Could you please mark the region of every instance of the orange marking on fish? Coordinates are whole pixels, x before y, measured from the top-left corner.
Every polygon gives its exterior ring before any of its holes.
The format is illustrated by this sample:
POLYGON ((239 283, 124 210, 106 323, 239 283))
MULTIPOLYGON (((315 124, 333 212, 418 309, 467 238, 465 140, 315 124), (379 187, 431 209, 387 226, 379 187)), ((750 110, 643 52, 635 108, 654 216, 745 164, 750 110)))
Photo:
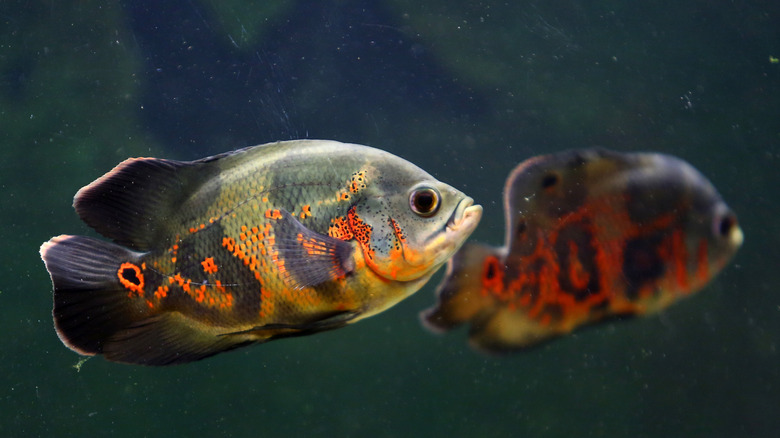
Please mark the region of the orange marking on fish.
POLYGON ((669 238, 664 241, 659 249, 659 255, 668 265, 674 275, 673 279, 676 286, 680 289, 687 291, 689 287, 687 273, 687 252, 682 231, 678 230, 674 230, 669 238))
POLYGON ((233 297, 232 293, 226 293, 224 296, 224 301, 220 303, 220 308, 231 308, 233 305, 233 297))
POLYGON ((277 209, 267 209, 264 214, 266 218, 271 219, 279 219, 282 217, 280 211, 277 209))
POLYGON ((372 227, 364 222, 358 215, 354 206, 349 209, 347 214, 349 227, 355 240, 357 240, 364 248, 364 253, 373 255, 373 251, 370 247, 370 240, 372 231, 372 227))
POLYGON ((676 230, 673 234, 673 242, 674 252, 676 256, 675 261, 676 277, 678 286, 685 291, 691 290, 688 279, 687 263, 688 253, 684 238, 683 232, 680 230, 676 230))
POLYGON ((214 262, 213 258, 212 257, 208 257, 201 262, 202 265, 205 273, 209 274, 213 274, 217 272, 218 268, 214 262))
POLYGON ((155 290, 154 295, 157 300, 161 299, 166 297, 169 290, 168 286, 165 286, 161 285, 155 290))
POLYGON ((576 243, 572 241, 568 241, 569 251, 569 279, 572 285, 576 289, 581 290, 586 288, 590 280, 590 275, 584 268, 578 256, 578 247, 576 243))
POLYGON ((139 267, 131 262, 126 262, 121 264, 117 272, 117 276, 121 284, 132 293, 135 292, 139 298, 144 296, 144 277, 139 267))
POLYGON ((261 287, 260 293, 261 297, 261 301, 260 317, 263 318, 269 317, 273 314, 274 308, 274 302, 272 299, 272 294, 266 289, 261 287))
POLYGON ((492 293, 490 294, 495 294, 503 288, 504 284, 504 270, 498 258, 494 256, 488 256, 484 262, 481 280, 483 289, 482 290, 483 294, 492 293))
POLYGON ((392 228, 396 237, 400 243, 404 243, 406 240, 406 236, 400 226, 393 218, 389 218, 389 221, 392 228))
POLYGON ((349 226, 349 222, 347 218, 343 217, 336 217, 331 220, 331 225, 329 226, 328 235, 338 239, 347 241, 353 239, 353 234, 349 226))

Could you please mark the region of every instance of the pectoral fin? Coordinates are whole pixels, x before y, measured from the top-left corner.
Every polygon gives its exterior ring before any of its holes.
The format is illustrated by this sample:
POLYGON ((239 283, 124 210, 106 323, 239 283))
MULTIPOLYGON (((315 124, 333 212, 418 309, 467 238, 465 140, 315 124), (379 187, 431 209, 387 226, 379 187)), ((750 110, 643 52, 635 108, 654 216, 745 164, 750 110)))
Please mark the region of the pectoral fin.
POLYGON ((298 289, 313 286, 340 278, 349 274, 354 270, 353 251, 353 245, 345 241, 315 232, 305 226, 285 210, 279 209, 280 216, 273 225, 273 230, 275 234, 275 248, 278 252, 278 258, 281 262, 282 271, 286 274, 286 281, 291 288, 298 289))

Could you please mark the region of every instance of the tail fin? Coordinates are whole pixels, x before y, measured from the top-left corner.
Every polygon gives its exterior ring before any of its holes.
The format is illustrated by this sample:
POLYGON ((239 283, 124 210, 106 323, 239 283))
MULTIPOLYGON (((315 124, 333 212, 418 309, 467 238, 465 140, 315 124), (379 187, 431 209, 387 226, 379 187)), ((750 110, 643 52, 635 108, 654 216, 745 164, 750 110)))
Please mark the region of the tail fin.
POLYGON ((166 365, 194 361, 253 342, 255 339, 247 335, 224 336, 215 328, 186 317, 179 312, 161 311, 148 298, 154 285, 161 281, 159 274, 143 269, 142 254, 112 243, 87 237, 61 235, 42 245, 40 252, 52 279, 54 290, 53 316, 57 334, 65 345, 80 354, 89 356, 101 354, 110 361, 149 365, 166 365))
POLYGON ((449 262, 446 276, 437 289, 438 301, 435 306, 421 313, 421 318, 425 326, 436 332, 445 332, 465 323, 470 325, 469 334, 469 343, 473 348, 486 353, 503 353, 527 348, 538 344, 560 334, 530 318, 524 310, 518 309, 499 299, 494 295, 505 293, 504 275, 506 269, 502 249, 476 243, 469 243, 459 250, 449 262))
POLYGON ((492 313, 495 299, 482 293, 485 262, 490 257, 498 257, 500 249, 477 243, 467 243, 448 261, 447 270, 444 279, 437 289, 438 300, 435 306, 422 312, 420 316, 424 325, 431 330, 439 333, 448 331, 463 323, 477 320, 486 313, 492 313))
MULTIPOLYGON (((134 266, 140 255, 115 244, 86 237, 61 235, 53 238, 41 246, 40 253, 50 274, 54 289, 54 301, 53 316, 57 334, 66 346, 83 355, 103 354, 106 339, 121 329, 149 316, 149 307, 140 304, 143 300, 128 300, 128 288, 120 282, 118 271, 124 262, 134 266)), ((139 287, 143 288, 143 278, 136 278, 139 287)))

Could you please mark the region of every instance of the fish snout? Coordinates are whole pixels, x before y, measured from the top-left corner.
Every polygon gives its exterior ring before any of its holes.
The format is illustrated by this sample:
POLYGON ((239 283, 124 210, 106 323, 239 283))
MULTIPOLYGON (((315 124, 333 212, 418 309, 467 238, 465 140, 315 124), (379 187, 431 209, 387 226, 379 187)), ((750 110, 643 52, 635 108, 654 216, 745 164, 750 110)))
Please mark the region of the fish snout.
POLYGON ((463 235, 463 241, 477 227, 482 215, 482 205, 475 205, 472 198, 466 197, 459 203, 447 223, 446 228, 447 234, 452 234, 463 235))
POLYGON ((723 243, 728 247, 734 250, 740 247, 744 240, 744 236, 738 222, 736 214, 724 204, 722 204, 717 207, 712 219, 711 227, 712 233, 715 239, 723 243))

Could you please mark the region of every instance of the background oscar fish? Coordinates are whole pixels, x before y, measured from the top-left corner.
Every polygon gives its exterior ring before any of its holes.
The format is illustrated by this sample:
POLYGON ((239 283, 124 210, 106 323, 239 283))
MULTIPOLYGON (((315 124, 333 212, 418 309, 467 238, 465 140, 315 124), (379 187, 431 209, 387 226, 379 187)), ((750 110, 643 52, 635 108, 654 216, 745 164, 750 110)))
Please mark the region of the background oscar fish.
POLYGON ((381 312, 418 290, 474 230, 481 216, 481 208, 468 197, 405 160, 373 148, 329 141, 301 140, 257 146, 192 162, 147 158, 129 159, 78 192, 73 205, 82 220, 115 243, 81 236, 58 236, 43 244, 40 251, 54 285, 54 320, 58 335, 67 346, 83 355, 101 354, 113 361, 153 365, 162 365, 192 361, 247 344, 335 329, 381 312))
POLYGON ((474 243, 465 245, 449 262, 446 276, 438 291, 438 304, 421 315, 423 320, 433 331, 445 331, 463 323, 470 323, 470 343, 477 348, 488 352, 522 349, 609 317, 638 315, 656 312, 704 287, 735 254, 743 238, 736 219, 715 189, 696 169, 679 159, 666 155, 646 153, 620 153, 603 150, 580 150, 532 158, 518 165, 510 175, 505 185, 506 243, 501 249, 474 243))

